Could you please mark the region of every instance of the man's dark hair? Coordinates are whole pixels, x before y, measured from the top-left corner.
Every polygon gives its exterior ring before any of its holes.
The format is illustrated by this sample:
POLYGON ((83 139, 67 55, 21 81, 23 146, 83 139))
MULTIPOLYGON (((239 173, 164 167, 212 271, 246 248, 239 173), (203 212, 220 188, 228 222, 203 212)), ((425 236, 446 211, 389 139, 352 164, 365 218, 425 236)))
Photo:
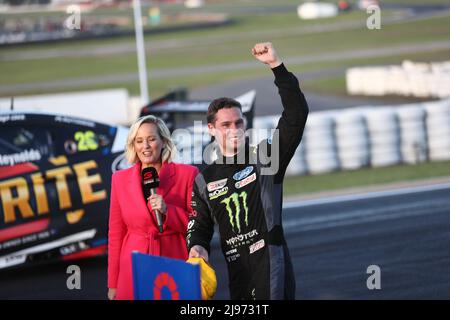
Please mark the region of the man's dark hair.
POLYGON ((214 123, 215 121, 215 117, 217 113, 220 109, 237 107, 238 108, 242 111, 242 107, 240 103, 236 100, 230 98, 222 97, 223 98, 218 98, 212 101, 209 106, 208 108, 207 117, 207 122, 210 123, 214 123))

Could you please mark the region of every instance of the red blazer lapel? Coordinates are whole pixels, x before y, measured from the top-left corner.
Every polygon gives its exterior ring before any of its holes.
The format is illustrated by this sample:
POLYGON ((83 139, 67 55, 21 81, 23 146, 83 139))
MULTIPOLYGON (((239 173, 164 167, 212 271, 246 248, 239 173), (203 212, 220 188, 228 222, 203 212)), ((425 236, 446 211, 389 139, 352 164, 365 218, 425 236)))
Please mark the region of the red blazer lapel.
POLYGON ((157 193, 165 197, 170 190, 171 190, 173 185, 175 182, 176 169, 174 164, 172 163, 164 163, 161 168, 159 175, 160 184, 158 188, 157 189, 157 193))

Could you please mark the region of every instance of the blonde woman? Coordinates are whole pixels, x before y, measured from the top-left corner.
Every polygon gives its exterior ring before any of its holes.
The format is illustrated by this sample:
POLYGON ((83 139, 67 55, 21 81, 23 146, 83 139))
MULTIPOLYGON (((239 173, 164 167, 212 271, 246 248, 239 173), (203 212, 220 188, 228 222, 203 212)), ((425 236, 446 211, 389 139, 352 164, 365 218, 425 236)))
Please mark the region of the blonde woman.
POLYGON ((113 173, 112 180, 109 224, 108 263, 108 299, 133 299, 133 290, 131 252, 136 251, 143 253, 185 260, 188 258, 185 240, 189 215, 192 211, 190 206, 193 183, 198 171, 196 167, 172 162, 175 150, 168 128, 162 120, 151 115, 139 119, 131 126, 128 136, 125 154, 129 163, 134 165, 130 168, 113 173), (157 193, 145 199, 141 175, 142 170, 147 167, 153 167, 157 170, 160 181, 157 193), (159 234, 154 210, 159 210, 162 214, 164 222, 164 232, 159 234))

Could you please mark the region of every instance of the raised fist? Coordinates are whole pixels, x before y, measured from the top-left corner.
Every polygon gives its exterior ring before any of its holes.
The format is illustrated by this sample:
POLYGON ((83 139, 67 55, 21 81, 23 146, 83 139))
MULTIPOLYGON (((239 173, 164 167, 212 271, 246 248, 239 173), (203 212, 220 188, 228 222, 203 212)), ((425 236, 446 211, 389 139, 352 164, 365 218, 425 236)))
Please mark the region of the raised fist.
POLYGON ((277 54, 271 42, 267 42, 265 43, 261 43, 255 44, 255 45, 252 49, 252 54, 255 58, 264 63, 268 65, 272 68, 274 68, 278 66, 282 63, 277 54))

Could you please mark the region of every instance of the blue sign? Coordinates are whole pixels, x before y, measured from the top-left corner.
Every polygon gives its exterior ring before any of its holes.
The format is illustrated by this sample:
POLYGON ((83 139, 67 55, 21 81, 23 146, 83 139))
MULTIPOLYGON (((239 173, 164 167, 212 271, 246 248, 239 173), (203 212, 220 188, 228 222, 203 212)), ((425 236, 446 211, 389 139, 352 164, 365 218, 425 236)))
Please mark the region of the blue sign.
POLYGON ((135 300, 201 300, 200 275, 200 266, 191 264, 179 260, 133 252, 132 257, 134 296, 135 300))

